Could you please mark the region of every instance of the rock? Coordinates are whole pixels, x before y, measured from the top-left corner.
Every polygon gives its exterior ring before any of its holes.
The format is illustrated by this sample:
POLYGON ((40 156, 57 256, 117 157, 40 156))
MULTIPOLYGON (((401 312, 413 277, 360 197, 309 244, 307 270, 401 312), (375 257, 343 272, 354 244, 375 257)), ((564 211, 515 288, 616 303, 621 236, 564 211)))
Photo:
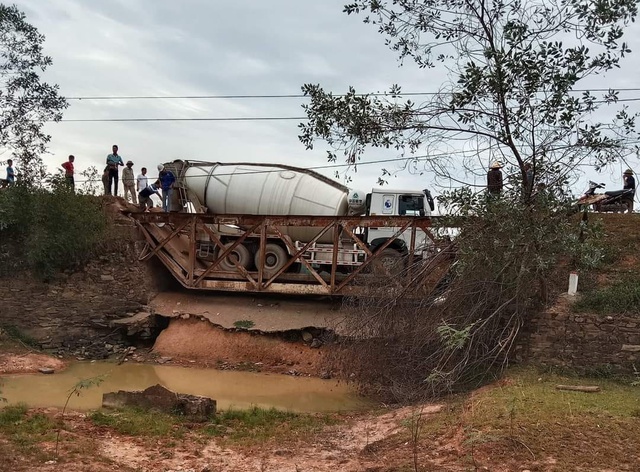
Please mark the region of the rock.
POLYGON ((622 351, 631 352, 640 352, 640 345, 627 344, 623 344, 621 349, 622 351))
POLYGON ((54 369, 53 368, 45 367, 41 367, 43 368, 39 368, 38 371, 43 374, 52 374, 54 373, 54 369))
POLYGON ((173 392, 158 384, 141 391, 125 391, 111 392, 103 394, 102 406, 108 408, 119 408, 130 406, 148 409, 153 409, 172 414, 182 414, 195 421, 206 421, 216 413, 216 401, 206 397, 183 394, 173 392))
POLYGON ((156 361, 158 362, 156 363, 163 364, 164 364, 171 361, 172 359, 172 357, 162 357, 156 361))
POLYGON ((319 339, 315 338, 314 338, 311 343, 310 346, 312 348, 318 348, 322 346, 322 342, 319 339))
POLYGON ((327 371, 325 371, 320 374, 320 378, 325 380, 333 378, 331 376, 331 373, 327 371))
POLYGON ((307 331, 302 331, 302 333, 301 333, 303 341, 307 343, 311 343, 313 340, 314 339, 312 334, 307 331))
POLYGON ((100 277, 101 281, 113 281, 115 280, 113 276, 111 275, 106 274, 102 274, 100 277))

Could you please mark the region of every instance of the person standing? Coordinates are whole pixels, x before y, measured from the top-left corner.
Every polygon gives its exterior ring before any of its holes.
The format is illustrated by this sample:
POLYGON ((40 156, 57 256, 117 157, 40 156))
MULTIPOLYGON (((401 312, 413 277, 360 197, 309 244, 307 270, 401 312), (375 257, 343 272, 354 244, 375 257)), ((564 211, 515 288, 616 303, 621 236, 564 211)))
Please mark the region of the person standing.
POLYGON ((75 193, 74 170, 74 163, 75 157, 72 155, 68 155, 68 160, 60 165, 64 170, 65 181, 68 187, 75 193))
POLYGON ((149 185, 148 182, 148 177, 146 176, 147 172, 147 168, 142 166, 141 170, 141 174, 138 175, 136 179, 136 188, 137 192, 139 192, 144 189, 149 185))
POLYGON ((129 160, 126 164, 126 166, 123 170, 122 180, 124 188, 124 198, 126 202, 129 193, 131 196, 131 200, 133 204, 137 204, 135 185, 136 180, 134 174, 132 167, 133 167, 133 162, 129 160))
POLYGON ((108 190, 111 195, 117 196, 118 184, 118 166, 125 166, 121 157, 118 153, 118 146, 113 144, 112 149, 112 153, 107 156, 106 163, 109 170, 109 177, 108 190))
POLYGON ((171 198, 173 191, 173 186, 176 180, 175 175, 170 171, 164 168, 164 166, 158 165, 159 172, 159 180, 161 184, 163 209, 165 212, 169 212, 171 207, 171 198))
POLYGON ((103 172, 102 177, 102 181, 104 189, 104 195, 110 195, 109 184, 109 166, 106 166, 103 172))
POLYGON ((6 180, 7 186, 10 186, 15 184, 15 171, 13 167, 13 161, 10 159, 7 160, 6 175, 6 180))
POLYGON ((635 190, 636 186, 635 179, 633 175, 633 171, 630 169, 626 169, 623 174, 623 190, 633 190, 629 199, 629 213, 633 212, 635 195, 635 190))
POLYGON ((502 191, 503 187, 503 178, 501 169, 502 167, 501 163, 495 160, 491 165, 489 170, 487 174, 487 188, 488 192, 492 195, 500 195, 502 191))
POLYGON ((160 180, 155 180, 157 181, 151 184, 151 185, 144 188, 138 193, 139 207, 140 211, 144 212, 147 208, 149 209, 153 208, 153 202, 150 196, 154 194, 163 199, 158 191, 160 187, 160 180))

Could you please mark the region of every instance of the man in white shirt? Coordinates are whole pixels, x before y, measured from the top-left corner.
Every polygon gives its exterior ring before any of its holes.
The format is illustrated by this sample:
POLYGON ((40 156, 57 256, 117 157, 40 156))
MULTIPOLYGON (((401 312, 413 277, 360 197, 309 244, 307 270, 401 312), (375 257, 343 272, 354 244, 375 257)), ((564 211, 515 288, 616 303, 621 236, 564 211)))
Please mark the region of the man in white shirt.
POLYGON ((138 175, 136 179, 137 183, 137 191, 139 192, 148 187, 148 177, 146 176, 147 172, 147 168, 142 166, 141 170, 141 174, 138 175))

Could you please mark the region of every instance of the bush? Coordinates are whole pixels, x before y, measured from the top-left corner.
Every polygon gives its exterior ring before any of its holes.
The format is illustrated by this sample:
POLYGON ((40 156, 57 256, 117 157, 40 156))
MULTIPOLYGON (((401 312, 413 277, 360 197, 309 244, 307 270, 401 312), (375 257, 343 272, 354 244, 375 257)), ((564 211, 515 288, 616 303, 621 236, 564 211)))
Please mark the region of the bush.
POLYGON ((99 198, 91 195, 75 194, 61 183, 54 183, 51 189, 27 187, 18 185, 0 191, 0 216, 1 262, 4 270, 11 271, 23 266, 33 270, 37 275, 46 280, 52 278, 57 271, 78 267, 86 262, 104 236, 107 225, 107 219, 99 198))

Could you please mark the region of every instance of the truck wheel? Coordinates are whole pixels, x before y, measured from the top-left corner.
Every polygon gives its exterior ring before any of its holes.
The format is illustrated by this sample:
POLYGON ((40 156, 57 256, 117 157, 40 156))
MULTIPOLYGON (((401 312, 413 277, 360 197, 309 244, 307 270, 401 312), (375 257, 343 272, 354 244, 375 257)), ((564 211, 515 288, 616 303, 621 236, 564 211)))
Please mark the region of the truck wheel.
POLYGON ((381 275, 384 275, 384 268, 388 272, 390 276, 399 276, 404 269, 402 254, 395 250, 387 248, 383 250, 380 254, 378 254, 372 264, 374 273, 381 275))
MULTIPOLYGON (((247 270, 251 261, 251 256, 249 250, 242 244, 240 244, 224 259, 220 262, 219 266, 220 270, 233 272, 238 270, 233 262, 236 262, 247 270)), ((233 241, 224 245, 223 249, 220 252, 220 254, 233 244, 233 241)))
MULTIPOLYGON (((281 268, 285 265, 288 260, 288 254, 282 247, 276 244, 266 244, 265 249, 265 260, 263 270, 263 272, 266 277, 270 277, 276 273, 281 268)), ((261 255, 260 249, 256 254, 254 260, 256 268, 259 268, 261 255)))

